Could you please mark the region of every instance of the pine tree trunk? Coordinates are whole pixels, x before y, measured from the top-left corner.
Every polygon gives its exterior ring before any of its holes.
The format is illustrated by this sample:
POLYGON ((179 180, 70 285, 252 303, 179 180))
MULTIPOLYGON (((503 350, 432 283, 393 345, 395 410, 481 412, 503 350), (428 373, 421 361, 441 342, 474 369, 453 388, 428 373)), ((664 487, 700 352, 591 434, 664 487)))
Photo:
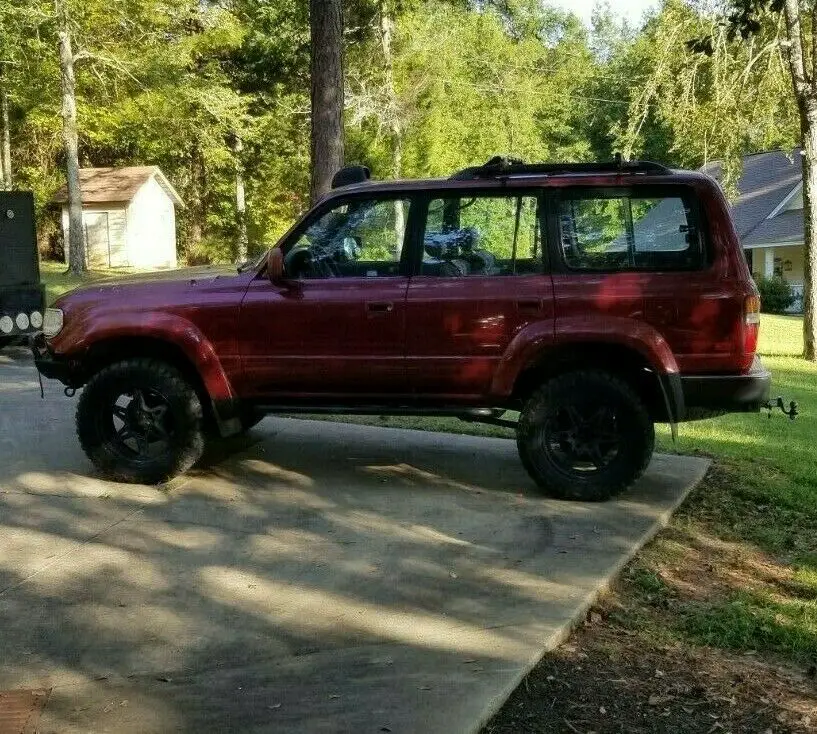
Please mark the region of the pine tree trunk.
POLYGON ((803 143, 803 188, 805 235, 804 274, 804 320, 803 327, 805 360, 817 361, 817 321, 815 311, 815 301, 814 286, 817 282, 817 248, 815 248, 815 235, 817 235, 817 100, 811 100, 801 105, 801 120, 803 143))
POLYGON ((8 97, 4 78, 3 74, 4 70, 2 65, 0 65, 0 175, 0 187, 8 190, 12 189, 13 183, 12 177, 11 156, 10 129, 8 97))
POLYGON ((190 215, 187 248, 196 250, 201 245, 206 217, 205 191, 206 181, 206 176, 203 158, 198 140, 194 139, 191 145, 189 155, 190 177, 191 184, 188 203, 190 215))
POLYGON ((310 0, 311 52, 311 109, 312 113, 311 150, 312 171, 311 180, 311 197, 313 202, 330 190, 332 177, 343 165, 344 152, 343 135, 344 82, 343 73, 343 21, 341 0, 310 0))
POLYGON ((242 155, 243 149, 243 142, 240 136, 234 134, 232 143, 235 165, 235 201, 236 207, 235 211, 237 232, 236 233, 236 262, 241 263, 248 259, 248 240, 246 218, 246 208, 244 175, 242 155))
POLYGON ((58 23, 59 54, 61 77, 62 105, 62 136, 65 156, 68 200, 69 224, 68 240, 69 262, 69 271, 78 275, 84 273, 87 269, 85 253, 85 241, 83 229, 82 200, 79 171, 74 62, 66 0, 55 0, 55 7, 58 23))

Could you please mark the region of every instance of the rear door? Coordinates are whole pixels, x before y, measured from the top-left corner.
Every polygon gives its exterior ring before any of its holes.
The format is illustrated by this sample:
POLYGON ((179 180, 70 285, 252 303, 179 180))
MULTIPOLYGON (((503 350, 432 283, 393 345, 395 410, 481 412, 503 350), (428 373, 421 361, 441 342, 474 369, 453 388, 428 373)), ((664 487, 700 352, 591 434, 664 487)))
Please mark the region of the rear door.
POLYGON ((422 220, 422 252, 418 255, 407 298, 406 364, 409 384, 416 398, 448 399, 454 402, 479 402, 486 394, 500 362, 514 336, 530 324, 543 321, 553 324, 552 287, 542 235, 541 196, 535 189, 494 189, 483 192, 456 190, 441 191, 426 200, 422 220))

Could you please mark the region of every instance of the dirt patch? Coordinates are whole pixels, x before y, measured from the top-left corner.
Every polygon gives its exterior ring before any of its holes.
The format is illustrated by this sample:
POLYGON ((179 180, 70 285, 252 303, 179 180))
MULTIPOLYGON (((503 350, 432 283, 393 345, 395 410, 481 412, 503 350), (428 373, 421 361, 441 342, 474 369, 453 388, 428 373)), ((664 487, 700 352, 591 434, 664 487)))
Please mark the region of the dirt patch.
MULTIPOLYGON (((688 734, 739 732, 814 732, 817 725, 817 687, 811 678, 752 655, 741 655, 720 650, 679 645, 653 645, 637 632, 603 621, 579 630, 569 642, 541 662, 484 730, 484 734, 518 734, 522 732, 578 732, 582 734, 616 732, 640 733, 657 732, 688 734)), ((604 606, 590 612, 593 619, 603 618, 604 606)))

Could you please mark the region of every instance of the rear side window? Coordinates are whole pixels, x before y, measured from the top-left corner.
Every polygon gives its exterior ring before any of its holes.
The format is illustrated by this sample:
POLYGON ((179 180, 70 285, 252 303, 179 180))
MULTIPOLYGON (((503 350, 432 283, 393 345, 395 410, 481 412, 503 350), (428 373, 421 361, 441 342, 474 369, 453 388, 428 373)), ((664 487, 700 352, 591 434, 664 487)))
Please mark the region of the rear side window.
POLYGON ((568 197, 560 199, 557 207, 560 245, 565 264, 571 269, 607 271, 614 270, 688 270, 700 268, 703 263, 703 252, 701 234, 697 225, 694 206, 689 198, 681 195, 618 195, 612 192, 597 195, 568 197))
POLYGON ((453 195, 433 199, 429 202, 423 244, 422 274, 442 277, 531 275, 543 273, 542 245, 540 235, 539 198, 532 194, 510 191, 495 195, 453 195))

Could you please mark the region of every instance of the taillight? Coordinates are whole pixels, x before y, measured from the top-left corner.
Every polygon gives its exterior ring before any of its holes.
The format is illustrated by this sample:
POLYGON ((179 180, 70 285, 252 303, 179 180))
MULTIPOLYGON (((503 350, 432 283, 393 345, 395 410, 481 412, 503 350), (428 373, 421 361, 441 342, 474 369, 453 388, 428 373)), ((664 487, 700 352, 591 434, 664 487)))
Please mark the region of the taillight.
POLYGON ((744 354, 754 354, 757 348, 760 318, 760 298, 756 295, 752 295, 745 298, 744 307, 744 354))

